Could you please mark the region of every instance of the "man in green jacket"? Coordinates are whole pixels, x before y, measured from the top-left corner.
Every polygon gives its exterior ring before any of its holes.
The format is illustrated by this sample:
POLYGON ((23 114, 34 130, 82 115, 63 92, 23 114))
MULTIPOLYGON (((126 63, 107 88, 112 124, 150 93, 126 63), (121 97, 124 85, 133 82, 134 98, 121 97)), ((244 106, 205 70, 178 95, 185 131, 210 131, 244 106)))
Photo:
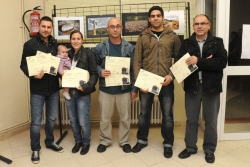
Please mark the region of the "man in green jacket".
MULTIPOLYGON (((173 81, 174 77, 169 68, 172 66, 172 59, 178 54, 180 46, 180 40, 178 36, 173 32, 171 28, 165 28, 163 24, 164 17, 164 13, 162 8, 158 6, 154 6, 149 9, 148 17, 151 27, 143 31, 138 38, 135 51, 134 62, 134 68, 135 78, 137 78, 140 68, 165 78, 164 82, 161 83, 162 87, 158 97, 160 103, 162 114, 162 123, 161 132, 164 139, 163 143, 164 151, 164 156, 167 158, 171 158, 173 153, 172 148, 174 140, 173 128, 174 126, 173 113, 172 106, 174 102, 174 86, 173 81)), ((132 152, 136 153, 141 151, 141 149, 147 146, 151 111, 154 98, 154 94, 150 93, 146 90, 140 89, 139 93, 141 109, 139 116, 139 128, 137 134, 138 141, 137 141, 136 145, 132 148, 132 152)))

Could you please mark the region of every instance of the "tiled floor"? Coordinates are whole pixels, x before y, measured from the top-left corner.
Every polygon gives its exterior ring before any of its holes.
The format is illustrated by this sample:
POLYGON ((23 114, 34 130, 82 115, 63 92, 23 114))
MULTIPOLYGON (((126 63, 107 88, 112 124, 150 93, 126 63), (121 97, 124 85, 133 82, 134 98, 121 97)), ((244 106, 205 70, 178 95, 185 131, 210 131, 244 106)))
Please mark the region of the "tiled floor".
MULTIPOLYGON (((160 131, 160 127, 150 127, 149 142, 148 146, 138 153, 123 153, 123 152, 117 141, 118 129, 114 127, 113 134, 113 144, 103 153, 97 153, 96 149, 99 143, 98 128, 92 128, 92 136, 91 145, 89 153, 83 156, 78 153, 72 154, 71 152, 74 142, 71 129, 67 127, 68 134, 60 145, 63 146, 65 151, 62 153, 57 153, 45 148, 43 141, 45 137, 43 129, 41 133, 41 143, 42 149, 40 153, 40 163, 35 165, 30 161, 31 152, 29 142, 29 129, 23 132, 0 142, 0 155, 4 156, 13 160, 12 164, 10 165, 0 161, 0 167, 28 167, 32 166, 47 167, 90 167, 94 166, 99 167, 171 167, 204 167, 208 166, 223 167, 250 167, 250 140, 238 141, 228 141, 218 142, 217 150, 215 154, 216 160, 214 164, 207 164, 204 158, 204 154, 202 150, 202 139, 203 134, 201 130, 199 130, 198 142, 197 144, 199 148, 198 153, 185 160, 179 159, 178 155, 184 148, 184 142, 183 140, 185 132, 185 126, 175 126, 175 143, 173 148, 174 154, 172 158, 168 159, 163 157, 162 139, 160 131)), ((135 145, 137 128, 133 127, 130 132, 130 138, 131 146, 135 145)), ((55 134, 57 140, 59 136, 59 130, 55 129, 55 134)))

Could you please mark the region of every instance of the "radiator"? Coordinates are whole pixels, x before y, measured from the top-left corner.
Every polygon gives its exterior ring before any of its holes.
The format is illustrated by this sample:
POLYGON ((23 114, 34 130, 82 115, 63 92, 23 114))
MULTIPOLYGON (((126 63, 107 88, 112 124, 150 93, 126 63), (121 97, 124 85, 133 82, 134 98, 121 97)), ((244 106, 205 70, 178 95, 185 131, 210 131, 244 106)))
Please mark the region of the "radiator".
MULTIPOLYGON (((157 97, 155 97, 153 103, 151 112, 151 116, 150 123, 153 124, 161 124, 162 120, 162 115, 160 107, 160 104, 157 97)), ((132 101, 131 106, 131 123, 133 124, 137 124, 138 122, 138 117, 140 113, 140 102, 138 98, 136 98, 136 99, 132 101)))
MULTIPOLYGON (((152 107, 150 123, 153 124, 161 124, 162 118, 161 110, 160 108, 160 104, 158 100, 158 98, 154 98, 153 106, 152 107)), ((131 123, 134 124, 138 124, 138 117, 140 113, 140 102, 138 98, 136 98, 136 99, 132 101, 131 106, 131 123)), ((65 100, 66 99, 62 98, 60 100, 60 107, 61 115, 62 121, 61 119, 62 125, 70 125, 69 116, 68 118, 68 113, 66 105, 65 100)), ((44 105, 44 110, 42 119, 42 123, 40 124, 44 125, 46 120, 45 119, 45 107, 44 105)), ((59 114, 57 113, 56 121, 56 125, 59 125, 59 114)))

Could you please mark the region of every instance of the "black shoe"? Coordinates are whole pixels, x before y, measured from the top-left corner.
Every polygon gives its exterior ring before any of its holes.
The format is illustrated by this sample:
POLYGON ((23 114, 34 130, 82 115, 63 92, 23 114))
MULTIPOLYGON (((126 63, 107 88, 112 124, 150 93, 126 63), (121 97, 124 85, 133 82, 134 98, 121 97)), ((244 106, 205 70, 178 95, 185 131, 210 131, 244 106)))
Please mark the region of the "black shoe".
POLYGON ((171 158, 173 154, 172 147, 164 147, 164 157, 169 158, 171 158))
POLYGON ((83 145, 81 150, 80 153, 82 155, 84 155, 88 153, 90 146, 90 144, 86 145, 83 145))
POLYGON ((83 143, 76 143, 74 147, 72 149, 72 153, 77 153, 83 145, 81 144, 83 143))
POLYGON ((131 151, 131 146, 128 144, 124 144, 126 145, 121 146, 124 152, 126 153, 130 153, 131 151))
POLYGON ((60 146, 54 143, 51 144, 51 145, 46 148, 49 148, 57 152, 61 152, 60 153, 64 152, 64 149, 60 146))
POLYGON ((100 145, 97 147, 97 152, 101 153, 106 151, 106 148, 109 147, 102 144, 98 144, 100 145))
POLYGON ((214 163, 215 159, 214 153, 205 153, 205 159, 207 163, 214 163))
POLYGON ((142 149, 148 145, 146 144, 142 144, 137 142, 135 146, 132 148, 132 152, 135 153, 137 153, 141 151, 141 149, 142 149))
POLYGON ((36 164, 40 162, 40 160, 39 151, 33 151, 31 158, 32 163, 36 164))
POLYGON ((189 157, 193 154, 196 154, 197 152, 198 151, 192 152, 191 152, 186 149, 185 149, 177 156, 181 159, 184 159, 189 157))

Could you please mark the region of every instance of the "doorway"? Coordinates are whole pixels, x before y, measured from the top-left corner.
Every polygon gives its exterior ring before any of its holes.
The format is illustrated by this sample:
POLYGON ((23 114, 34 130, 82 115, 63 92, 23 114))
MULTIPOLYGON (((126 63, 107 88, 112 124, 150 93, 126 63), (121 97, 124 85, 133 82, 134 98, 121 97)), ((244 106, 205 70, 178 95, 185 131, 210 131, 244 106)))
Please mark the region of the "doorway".
POLYGON ((223 87, 222 100, 223 98, 222 107, 222 115, 220 120, 220 140, 237 140, 250 139, 250 57, 243 57, 242 52, 245 48, 242 44, 242 39, 246 38, 241 36, 244 30, 243 25, 250 25, 250 14, 248 8, 250 1, 239 0, 237 1, 229 1, 229 7, 224 10, 229 10, 229 24, 228 42, 225 44, 228 49, 228 65, 224 72, 223 87))

